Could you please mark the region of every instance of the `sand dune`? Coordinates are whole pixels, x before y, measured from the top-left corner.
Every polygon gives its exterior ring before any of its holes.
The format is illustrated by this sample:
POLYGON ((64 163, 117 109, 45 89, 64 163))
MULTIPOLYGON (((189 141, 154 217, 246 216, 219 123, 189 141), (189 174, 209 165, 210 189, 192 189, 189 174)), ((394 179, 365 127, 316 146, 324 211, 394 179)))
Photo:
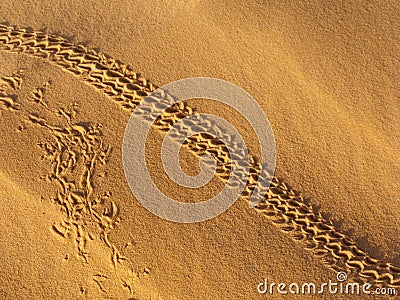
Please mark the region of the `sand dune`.
MULTIPOLYGON (((144 52, 124 52, 118 42, 103 48, 119 58, 136 54, 133 68, 86 46, 48 33, 8 26, 0 27, 2 70, 0 106, 2 131, 1 148, 7 151, 2 162, 3 199, 8 199, 2 226, 7 243, 2 243, 2 253, 13 253, 2 274, 3 292, 15 298, 36 297, 64 298, 62 293, 95 299, 161 298, 166 299, 256 299, 256 285, 266 277, 276 281, 305 281, 334 278, 337 271, 345 271, 352 281, 367 281, 380 286, 399 286, 398 254, 391 250, 396 245, 398 197, 398 139, 398 109, 394 66, 386 65, 387 61, 399 62, 394 49, 396 36, 377 8, 350 4, 346 7, 355 18, 347 19, 348 10, 328 8, 330 15, 320 8, 295 6, 291 9, 274 5, 227 5, 228 15, 218 4, 204 5, 198 2, 196 8, 170 5, 159 12, 164 29, 157 39, 144 42, 140 32, 158 27, 152 20, 134 15, 149 12, 147 5, 131 11, 137 43, 150 47, 144 52), (220 77, 239 84, 256 96, 270 118, 278 143, 278 176, 285 175, 285 180, 275 177, 266 197, 256 210, 249 210, 246 203, 259 173, 257 158, 251 160, 251 176, 241 200, 222 216, 205 223, 186 225, 168 223, 152 215, 136 202, 125 183, 120 158, 123 131, 130 114, 141 99, 156 88, 152 83, 134 71, 138 66, 159 84, 192 74, 220 77), (19 250, 12 252, 27 238, 31 239, 28 255, 39 259, 33 266, 19 250), (375 49, 376 33, 366 26, 366 21, 377 25, 387 50, 375 49), (192 35, 204 38, 200 53, 194 54, 192 35), (43 275, 9 275, 21 271, 41 268, 43 275), (181 56, 167 39, 177 40, 185 55, 181 56), (312 197, 311 203, 288 185, 292 183, 306 195, 312 197), (169 60, 183 67, 166 73, 169 60), (187 29, 173 31, 182 24, 191 24, 189 37, 187 29), (55 265, 51 269, 42 261, 44 257, 55 265), (222 62, 215 57, 228 57, 231 63, 222 62), (181 17, 171 22, 168 12, 181 17), (67 255, 73 257, 73 263, 64 264, 67 255), (44 224, 40 210, 49 215, 44 224), (362 60, 354 53, 363 48, 362 60), (14 203, 28 203, 26 210, 14 203), (46 247, 40 242, 50 236, 46 247), (13 214, 21 224, 11 222, 13 214), (336 45, 334 52, 329 46, 332 42, 336 45)), ((209 152, 221 162, 215 186, 226 184, 228 160, 226 150, 208 136, 194 136, 187 145, 184 163, 188 170, 198 156, 209 152)), ((179 119, 202 109, 189 103, 171 108, 155 125, 157 140, 179 119)), ((155 161, 151 167, 161 185, 165 178, 155 161)), ((189 196, 198 199, 213 192, 196 191, 189 196)), ((84 22, 99 26, 98 16, 84 22)), ((102 46, 100 35, 96 33, 92 39, 102 46)), ((174 193, 182 201, 190 194, 174 193)), ((109 35, 102 29, 104 42, 109 35)), ((78 13, 79 9, 72 7, 68 11, 78 13)), ((156 141, 149 149, 158 148, 156 141)), ((79 36, 86 38, 89 31, 79 36)))

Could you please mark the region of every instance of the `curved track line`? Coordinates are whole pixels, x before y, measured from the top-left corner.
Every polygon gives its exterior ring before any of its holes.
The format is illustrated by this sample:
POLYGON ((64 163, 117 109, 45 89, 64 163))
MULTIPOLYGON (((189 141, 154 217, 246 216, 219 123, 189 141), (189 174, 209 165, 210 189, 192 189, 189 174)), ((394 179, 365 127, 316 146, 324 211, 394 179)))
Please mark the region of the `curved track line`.
MULTIPOLYGON (((331 222, 323 218, 321 214, 314 211, 312 207, 305 202, 303 197, 286 183, 278 178, 274 177, 265 197, 256 209, 294 239, 302 241, 307 249, 312 250, 315 255, 322 257, 325 264, 334 270, 346 271, 352 279, 363 282, 369 282, 377 286, 400 286, 400 267, 375 259, 360 249, 348 237, 337 230, 331 222)), ((4 51, 21 52, 46 59, 79 77, 102 93, 108 96, 125 110, 132 111, 141 100, 157 88, 138 73, 133 72, 131 67, 123 64, 102 53, 91 50, 84 46, 72 43, 63 38, 42 32, 29 29, 23 29, 12 26, 0 25, 0 49, 4 51)), ((195 154, 200 156, 205 153, 213 155, 220 163, 216 176, 226 180, 229 175, 229 156, 226 148, 217 141, 209 136, 203 134, 191 137, 186 146, 195 154)), ((184 103, 170 107, 154 124, 159 130, 166 131, 177 121, 190 114, 195 113, 193 109, 184 103)), ((269 174, 260 174, 261 167, 254 158, 251 159, 250 174, 243 197, 248 201, 259 176, 269 176, 269 174)), ((162 98, 169 95, 157 95, 162 98)), ((205 128, 211 124, 205 124, 205 128)))

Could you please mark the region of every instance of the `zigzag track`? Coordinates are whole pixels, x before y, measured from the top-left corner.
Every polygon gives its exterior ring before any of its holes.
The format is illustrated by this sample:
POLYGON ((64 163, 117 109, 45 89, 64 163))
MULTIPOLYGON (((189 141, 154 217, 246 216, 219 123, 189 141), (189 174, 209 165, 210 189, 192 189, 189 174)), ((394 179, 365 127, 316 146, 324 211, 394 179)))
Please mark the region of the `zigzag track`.
MULTIPOLYGON (((307 249, 311 250, 316 255, 320 256, 325 264, 333 270, 347 271, 349 278, 362 282, 368 282, 377 286, 400 287, 400 267, 375 259, 357 247, 355 243, 345 235, 339 232, 330 221, 325 219, 304 201, 303 197, 286 183, 275 176, 262 202, 257 205, 256 209, 294 239, 302 241, 307 249)), ((100 92, 108 96, 125 110, 133 111, 138 103, 156 89, 154 85, 127 66, 101 53, 70 42, 64 38, 29 29, 22 29, 12 26, 0 25, 0 51, 21 52, 46 59, 79 77, 87 83, 93 86, 100 92)), ((192 136, 186 145, 193 153, 200 156, 205 153, 211 154, 220 162, 216 176, 226 180, 229 173, 229 155, 226 148, 210 136, 203 134, 192 136)), ((176 122, 186 116, 196 112, 184 102, 169 108, 154 124, 159 130, 166 131, 176 122)), ((260 174, 261 167, 255 159, 250 159, 250 175, 245 189, 242 195, 248 201, 259 176, 268 176, 268 174, 260 174)), ((143 115, 150 113, 150 111, 143 111, 143 115)), ((162 98, 169 95, 157 95, 162 98)), ((155 106, 160 102, 155 101, 155 106)))

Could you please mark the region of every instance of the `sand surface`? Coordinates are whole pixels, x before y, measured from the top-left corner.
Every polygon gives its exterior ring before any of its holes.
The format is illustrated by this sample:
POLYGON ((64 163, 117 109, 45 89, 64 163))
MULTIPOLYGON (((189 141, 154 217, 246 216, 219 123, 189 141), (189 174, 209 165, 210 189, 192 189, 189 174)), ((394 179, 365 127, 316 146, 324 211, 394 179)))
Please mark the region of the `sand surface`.
MULTIPOLYGON (((400 286, 400 242, 398 236, 400 226, 399 59, 399 5, 396 1, 372 2, 355 1, 324 3, 309 1, 300 3, 215 1, 160 2, 154 1, 25 1, 20 3, 2 0, 0 4, 0 21, 7 22, 0 30, 0 199, 3 208, 0 212, 0 299, 264 299, 272 296, 257 294, 257 284, 267 278, 272 282, 322 282, 335 279, 338 271, 346 272, 350 281, 370 282, 378 286, 400 286), (277 144, 277 167, 269 198, 256 209, 249 209, 246 193, 224 214, 203 223, 182 224, 165 221, 146 210, 133 196, 125 179, 121 155, 124 129, 137 102, 121 97, 117 78, 128 78, 140 91, 127 90, 139 101, 154 88, 144 78, 159 86, 179 79, 199 76, 221 78, 242 87, 258 101, 270 121, 277 144), (128 70, 103 54, 131 66, 128 70), (121 74, 113 78, 108 69, 117 70, 121 74), (291 207, 294 200, 299 207, 291 207)), ((218 175, 207 189, 187 190, 169 182, 160 162, 160 145, 169 123, 158 122, 147 144, 149 170, 162 191, 179 201, 208 199, 224 186, 226 180, 218 175)), ((231 111, 205 101, 189 101, 188 105, 200 112, 218 113, 242 132, 252 154, 257 155, 258 147, 242 120, 231 111)), ((199 151, 190 145, 182 150, 182 168, 190 173, 196 171, 199 151)), ((297 296, 312 299, 348 299, 345 295, 325 295, 297 296)), ((274 299, 290 299, 294 295, 275 295, 274 299)), ((200 139, 200 143, 212 147, 212 140, 200 139)), ((176 121, 176 112, 166 117, 176 121)), ((188 113, 187 105, 180 110, 188 113)))

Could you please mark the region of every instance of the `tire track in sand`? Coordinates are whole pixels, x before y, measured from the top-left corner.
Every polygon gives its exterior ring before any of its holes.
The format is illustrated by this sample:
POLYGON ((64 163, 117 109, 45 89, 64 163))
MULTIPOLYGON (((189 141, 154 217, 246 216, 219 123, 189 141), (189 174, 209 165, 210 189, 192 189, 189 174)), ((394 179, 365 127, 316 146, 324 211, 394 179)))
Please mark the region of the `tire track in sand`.
MULTIPOLYGON (((400 267, 375 259, 362 250, 348 237, 335 228, 331 221, 327 220, 310 206, 301 195, 281 179, 274 177, 265 197, 255 208, 294 239, 303 243, 305 247, 321 258, 326 265, 334 270, 346 271, 351 279, 363 282, 369 282, 377 286, 400 286, 400 267)), ((126 65, 102 53, 89 49, 83 45, 75 44, 61 37, 42 32, 29 29, 23 29, 12 26, 0 25, 0 47, 2 51, 21 52, 43 58, 59 66, 77 76, 120 105, 123 110, 132 111, 141 100, 155 90, 156 86, 126 65)), ((193 153, 200 156, 205 153, 212 154, 220 163, 216 175, 226 181, 229 171, 229 156, 226 148, 215 139, 205 134, 192 136, 186 145, 193 153)), ((160 130, 167 131, 176 121, 196 112, 184 102, 170 107, 153 125, 160 130)), ((248 201, 250 195, 254 189, 259 176, 270 176, 261 172, 261 167, 255 158, 250 158, 250 173, 245 190, 242 196, 248 201)), ((170 95, 160 93, 155 100, 154 105, 170 95)), ((212 124, 205 124, 203 129, 207 129, 212 124)), ((142 111, 144 116, 152 111, 142 111)))

